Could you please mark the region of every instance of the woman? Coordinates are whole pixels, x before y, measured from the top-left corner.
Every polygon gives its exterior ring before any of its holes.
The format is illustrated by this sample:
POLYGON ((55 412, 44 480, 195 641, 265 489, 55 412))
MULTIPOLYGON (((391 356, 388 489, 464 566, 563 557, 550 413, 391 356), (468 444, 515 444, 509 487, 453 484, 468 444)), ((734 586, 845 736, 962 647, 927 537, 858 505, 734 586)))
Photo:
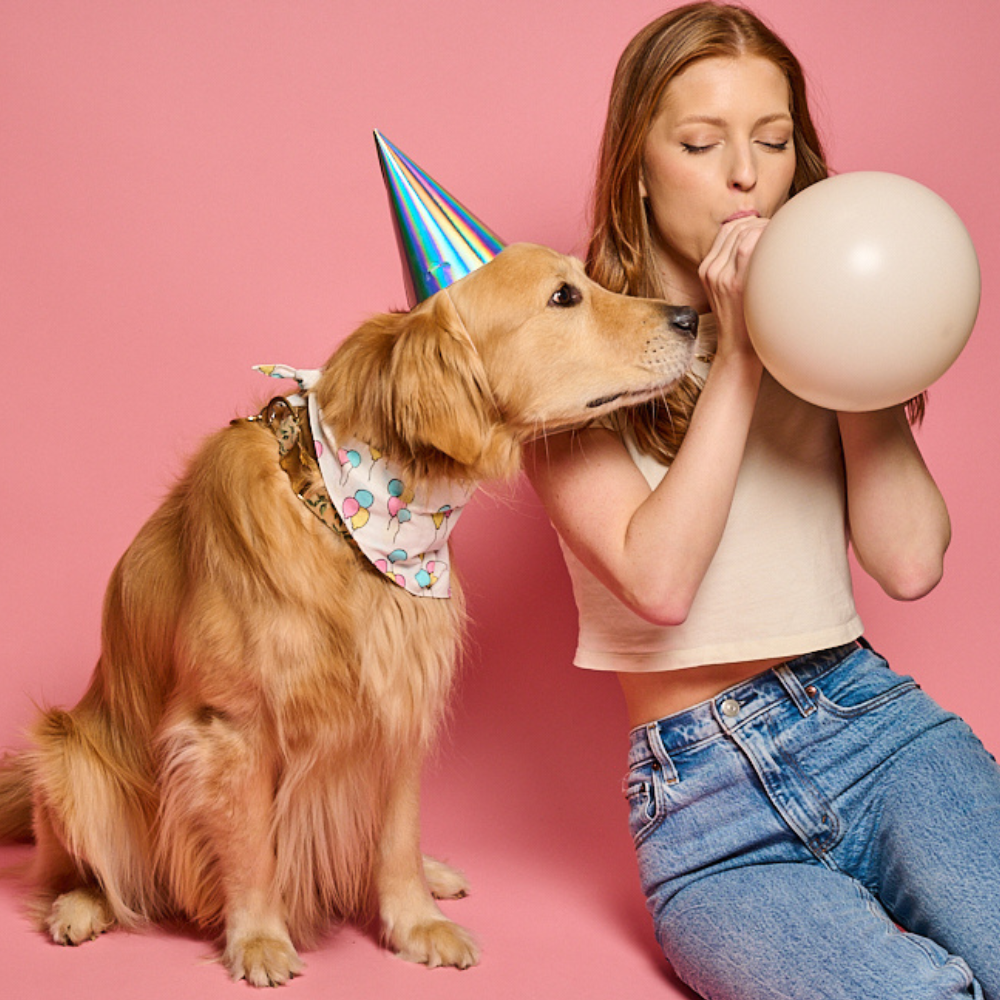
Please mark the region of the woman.
MULTIPOLYGON (((904 407, 863 414, 835 414, 797 400, 765 374, 748 338, 741 308, 747 264, 767 221, 789 197, 827 174, 822 150, 809 115, 802 69, 782 41, 744 9, 702 2, 670 12, 640 32, 624 52, 614 81, 598 176, 589 273, 616 291, 659 297, 700 310, 706 357, 695 379, 664 406, 637 409, 604 426, 545 440, 529 462, 529 473, 562 540, 581 617, 577 666, 617 671, 632 725, 627 793, 644 892, 665 954, 684 981, 710 999, 1000 997, 1000 769, 964 723, 935 706, 908 677, 895 675, 863 638, 849 583, 848 540, 862 566, 894 598, 911 601, 928 593, 940 579, 951 530, 945 504, 916 447, 904 407)), ((919 398, 908 406, 913 419, 923 412, 919 398)))

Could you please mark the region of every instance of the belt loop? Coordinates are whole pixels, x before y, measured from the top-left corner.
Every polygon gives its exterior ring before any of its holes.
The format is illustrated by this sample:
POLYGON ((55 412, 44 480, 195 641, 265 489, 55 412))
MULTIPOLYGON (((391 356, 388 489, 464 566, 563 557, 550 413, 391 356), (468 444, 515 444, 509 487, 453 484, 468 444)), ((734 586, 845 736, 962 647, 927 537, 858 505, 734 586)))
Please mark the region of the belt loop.
POLYGON ((776 676, 804 718, 816 711, 816 705, 814 701, 806 691, 792 668, 786 662, 773 667, 776 676))
POLYGON ((647 739, 652 753, 667 785, 676 783, 679 779, 676 769, 668 753, 664 747, 660 735, 659 723, 653 722, 646 726, 647 739))

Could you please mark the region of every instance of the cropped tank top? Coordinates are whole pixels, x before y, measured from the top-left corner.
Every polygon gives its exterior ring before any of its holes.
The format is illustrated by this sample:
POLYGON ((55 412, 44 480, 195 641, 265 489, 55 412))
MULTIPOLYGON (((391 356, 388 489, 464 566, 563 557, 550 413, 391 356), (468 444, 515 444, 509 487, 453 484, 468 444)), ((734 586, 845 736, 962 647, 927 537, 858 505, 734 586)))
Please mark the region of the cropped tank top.
MULTIPOLYGON (((764 372, 731 507, 720 544, 683 624, 665 627, 651 623, 630 610, 588 570, 561 540, 579 614, 579 639, 574 664, 588 669, 633 672, 669 670, 708 664, 793 656, 846 643, 861 635, 863 628, 854 603, 848 554, 845 477, 836 413, 809 404, 791 394, 764 372)), ((623 442, 652 490, 668 473, 667 467, 638 451, 626 434, 623 442)))

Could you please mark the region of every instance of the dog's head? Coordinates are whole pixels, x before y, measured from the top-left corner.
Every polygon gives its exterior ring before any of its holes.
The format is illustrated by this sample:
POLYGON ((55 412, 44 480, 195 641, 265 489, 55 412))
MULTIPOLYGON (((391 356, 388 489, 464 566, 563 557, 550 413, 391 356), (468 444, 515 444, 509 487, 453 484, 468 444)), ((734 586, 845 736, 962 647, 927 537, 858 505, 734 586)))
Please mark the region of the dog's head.
POLYGON ((484 266, 406 313, 375 316, 349 337, 327 364, 317 390, 324 417, 338 434, 376 443, 419 476, 482 479, 504 477, 517 471, 520 443, 540 434, 579 426, 620 406, 633 405, 666 393, 692 362, 698 320, 694 310, 613 294, 587 278, 581 262, 538 245, 514 244, 484 266))

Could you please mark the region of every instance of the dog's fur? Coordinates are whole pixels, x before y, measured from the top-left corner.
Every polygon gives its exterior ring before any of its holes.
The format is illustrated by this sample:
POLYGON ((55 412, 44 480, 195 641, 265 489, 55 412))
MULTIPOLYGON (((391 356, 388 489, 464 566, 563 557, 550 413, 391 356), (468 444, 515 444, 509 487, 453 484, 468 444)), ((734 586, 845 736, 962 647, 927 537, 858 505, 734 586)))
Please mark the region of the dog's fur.
MULTIPOLYGON (((0 833, 37 840, 33 872, 40 923, 57 942, 75 945, 117 925, 177 915, 224 934, 224 961, 232 976, 259 985, 283 983, 302 968, 294 946, 313 942, 333 917, 362 914, 374 895, 386 943, 404 957, 431 965, 470 966, 478 950, 466 931, 443 916, 431 897, 458 897, 467 891, 462 874, 419 854, 418 777, 451 686, 464 612, 458 583, 451 599, 416 598, 364 565, 359 553, 311 514, 291 490, 270 430, 243 420, 210 437, 115 568, 105 599, 102 653, 86 695, 71 711, 50 710, 36 723, 31 749, 8 757, 0 771, 0 833)), ((586 279, 578 262, 537 246, 518 245, 407 314, 378 315, 350 336, 328 362, 316 390, 324 417, 336 434, 376 443, 418 480, 505 478, 518 469, 520 443, 542 431, 565 428, 663 391, 686 369, 694 350, 690 311, 610 294, 586 279)))

